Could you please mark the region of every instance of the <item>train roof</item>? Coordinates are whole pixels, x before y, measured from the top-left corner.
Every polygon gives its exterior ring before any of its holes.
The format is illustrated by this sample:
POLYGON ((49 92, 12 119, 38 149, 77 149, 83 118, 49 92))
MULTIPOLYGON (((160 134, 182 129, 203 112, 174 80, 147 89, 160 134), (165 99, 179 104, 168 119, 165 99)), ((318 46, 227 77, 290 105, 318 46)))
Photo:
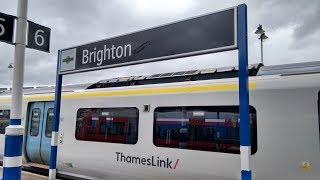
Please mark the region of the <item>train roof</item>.
POLYGON ((279 75, 284 76, 289 75, 308 74, 316 73, 320 73, 320 61, 316 61, 314 62, 297 63, 291 64, 276 65, 270 66, 263 66, 260 68, 258 73, 257 76, 274 75, 279 75))
MULTIPOLYGON (((43 94, 54 93, 55 91, 55 86, 43 86, 39 87, 35 86, 33 87, 24 87, 23 92, 24 95, 35 94, 43 94)), ((74 92, 74 91, 86 89, 87 87, 91 85, 92 84, 79 84, 75 85, 64 85, 62 89, 63 92, 74 92)), ((11 90, 3 90, 5 91, 0 91, 0 95, 9 95, 11 94, 11 90)))
MULTIPOLYGON (((72 85, 64 85, 62 88, 62 92, 73 92, 79 90, 91 89, 106 88, 114 87, 133 86, 154 84, 169 83, 191 81, 209 80, 216 79, 233 78, 238 77, 238 66, 230 66, 228 67, 216 68, 212 68, 197 70, 183 71, 167 73, 149 75, 145 76, 135 76, 123 77, 101 80, 95 83, 82 84, 72 85)), ((248 70, 250 76, 257 76, 278 75, 283 76, 303 74, 320 73, 320 61, 315 62, 311 62, 288 64, 268 66, 264 66, 261 64, 257 64, 249 65, 248 70)), ((52 93, 56 90, 54 86, 42 86, 40 87, 25 87, 23 91, 24 95, 33 94, 43 94, 52 93)), ((0 89, 0 95, 10 95, 12 90, 4 90, 5 88, 0 89)))

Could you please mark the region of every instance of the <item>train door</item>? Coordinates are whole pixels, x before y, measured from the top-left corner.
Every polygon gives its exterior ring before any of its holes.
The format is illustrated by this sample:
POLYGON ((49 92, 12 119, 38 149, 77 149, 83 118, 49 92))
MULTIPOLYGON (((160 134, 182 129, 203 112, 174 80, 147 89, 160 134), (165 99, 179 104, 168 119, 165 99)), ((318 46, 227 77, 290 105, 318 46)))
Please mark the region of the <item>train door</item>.
POLYGON ((26 153, 29 160, 34 163, 49 165, 50 157, 51 136, 52 132, 53 112, 54 102, 35 102, 30 105, 29 112, 28 130, 27 134, 26 153))

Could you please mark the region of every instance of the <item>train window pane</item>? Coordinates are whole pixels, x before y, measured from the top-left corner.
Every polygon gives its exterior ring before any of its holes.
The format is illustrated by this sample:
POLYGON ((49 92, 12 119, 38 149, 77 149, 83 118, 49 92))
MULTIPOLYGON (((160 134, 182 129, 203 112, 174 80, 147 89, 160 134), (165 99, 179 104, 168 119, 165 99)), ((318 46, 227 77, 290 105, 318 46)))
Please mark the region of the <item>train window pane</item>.
POLYGON ((137 108, 83 108, 78 110, 77 115, 75 136, 77 140, 91 141, 106 142, 128 144, 136 144, 138 137, 138 115, 139 113, 137 108))
POLYGON ((37 109, 33 109, 32 112, 31 124, 30 133, 31 136, 38 136, 39 132, 40 119, 41 111, 39 108, 35 108, 37 109))
MULTIPOLYGON (((185 149, 209 151, 218 152, 240 154, 239 116, 239 106, 221 106, 217 107, 203 106, 198 107, 192 106, 186 107, 159 107, 154 110, 154 130, 153 141, 156 146, 161 147, 165 147, 185 149)), ((256 114, 256 110, 250 105, 250 114, 252 146, 251 151, 254 155, 257 150, 257 137, 256 114)))
POLYGON ((51 138, 52 134, 52 129, 53 119, 54 111, 53 113, 54 109, 53 108, 49 108, 51 109, 48 109, 47 114, 46 127, 45 132, 45 136, 51 138))
POLYGON ((10 110, 0 110, 0 134, 5 134, 5 128, 9 125, 10 121, 10 110))

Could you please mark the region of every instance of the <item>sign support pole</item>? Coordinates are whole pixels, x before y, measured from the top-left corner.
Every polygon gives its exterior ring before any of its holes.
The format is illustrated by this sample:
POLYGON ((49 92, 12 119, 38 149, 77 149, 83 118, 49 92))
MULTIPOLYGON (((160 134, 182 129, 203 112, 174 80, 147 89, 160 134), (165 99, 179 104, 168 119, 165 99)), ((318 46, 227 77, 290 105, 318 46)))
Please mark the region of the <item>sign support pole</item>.
POLYGON ((239 90, 240 112, 240 143, 241 165, 241 180, 251 180, 251 170, 250 166, 251 148, 251 134, 250 130, 249 109, 249 99, 248 76, 248 56, 247 33, 247 6, 244 4, 242 4, 237 7, 238 9, 238 43, 239 77, 239 90))
POLYGON ((11 179, 19 180, 21 179, 22 161, 22 148, 23 140, 24 128, 21 124, 22 112, 23 90, 24 70, 25 51, 26 43, 27 18, 27 14, 28 0, 19 0, 17 9, 18 17, 17 22, 16 39, 14 59, 13 79, 12 88, 12 100, 10 120, 10 125, 6 128, 5 137, 5 146, 3 162, 3 180, 13 180, 11 179))
POLYGON ((54 116, 52 128, 52 138, 51 143, 50 160, 49 179, 50 180, 55 180, 56 178, 56 169, 57 151, 58 139, 59 133, 60 113, 61 98, 62 82, 62 76, 64 75, 59 74, 60 60, 61 51, 59 49, 58 54, 58 58, 57 69, 56 78, 55 95, 54 114, 54 116))

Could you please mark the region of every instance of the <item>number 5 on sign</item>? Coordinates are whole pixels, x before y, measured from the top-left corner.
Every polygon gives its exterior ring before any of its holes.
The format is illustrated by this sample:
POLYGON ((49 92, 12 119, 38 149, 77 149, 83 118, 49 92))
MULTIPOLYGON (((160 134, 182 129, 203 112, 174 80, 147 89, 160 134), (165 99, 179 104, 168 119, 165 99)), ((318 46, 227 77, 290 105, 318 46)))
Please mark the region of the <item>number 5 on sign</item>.
MULTIPOLYGON (((0 24, 0 36, 1 36, 5 33, 5 29, 4 25, 0 24)), ((6 22, 5 21, 5 19, 1 18, 0 17, 0 21, 6 22)))
POLYGON ((13 42, 14 23, 15 17, 13 16, 1 13, 0 14, 0 41, 1 41, 12 44, 13 42))
POLYGON ((29 21, 28 39, 28 43, 27 47, 47 52, 50 52, 50 33, 51 29, 29 21))

